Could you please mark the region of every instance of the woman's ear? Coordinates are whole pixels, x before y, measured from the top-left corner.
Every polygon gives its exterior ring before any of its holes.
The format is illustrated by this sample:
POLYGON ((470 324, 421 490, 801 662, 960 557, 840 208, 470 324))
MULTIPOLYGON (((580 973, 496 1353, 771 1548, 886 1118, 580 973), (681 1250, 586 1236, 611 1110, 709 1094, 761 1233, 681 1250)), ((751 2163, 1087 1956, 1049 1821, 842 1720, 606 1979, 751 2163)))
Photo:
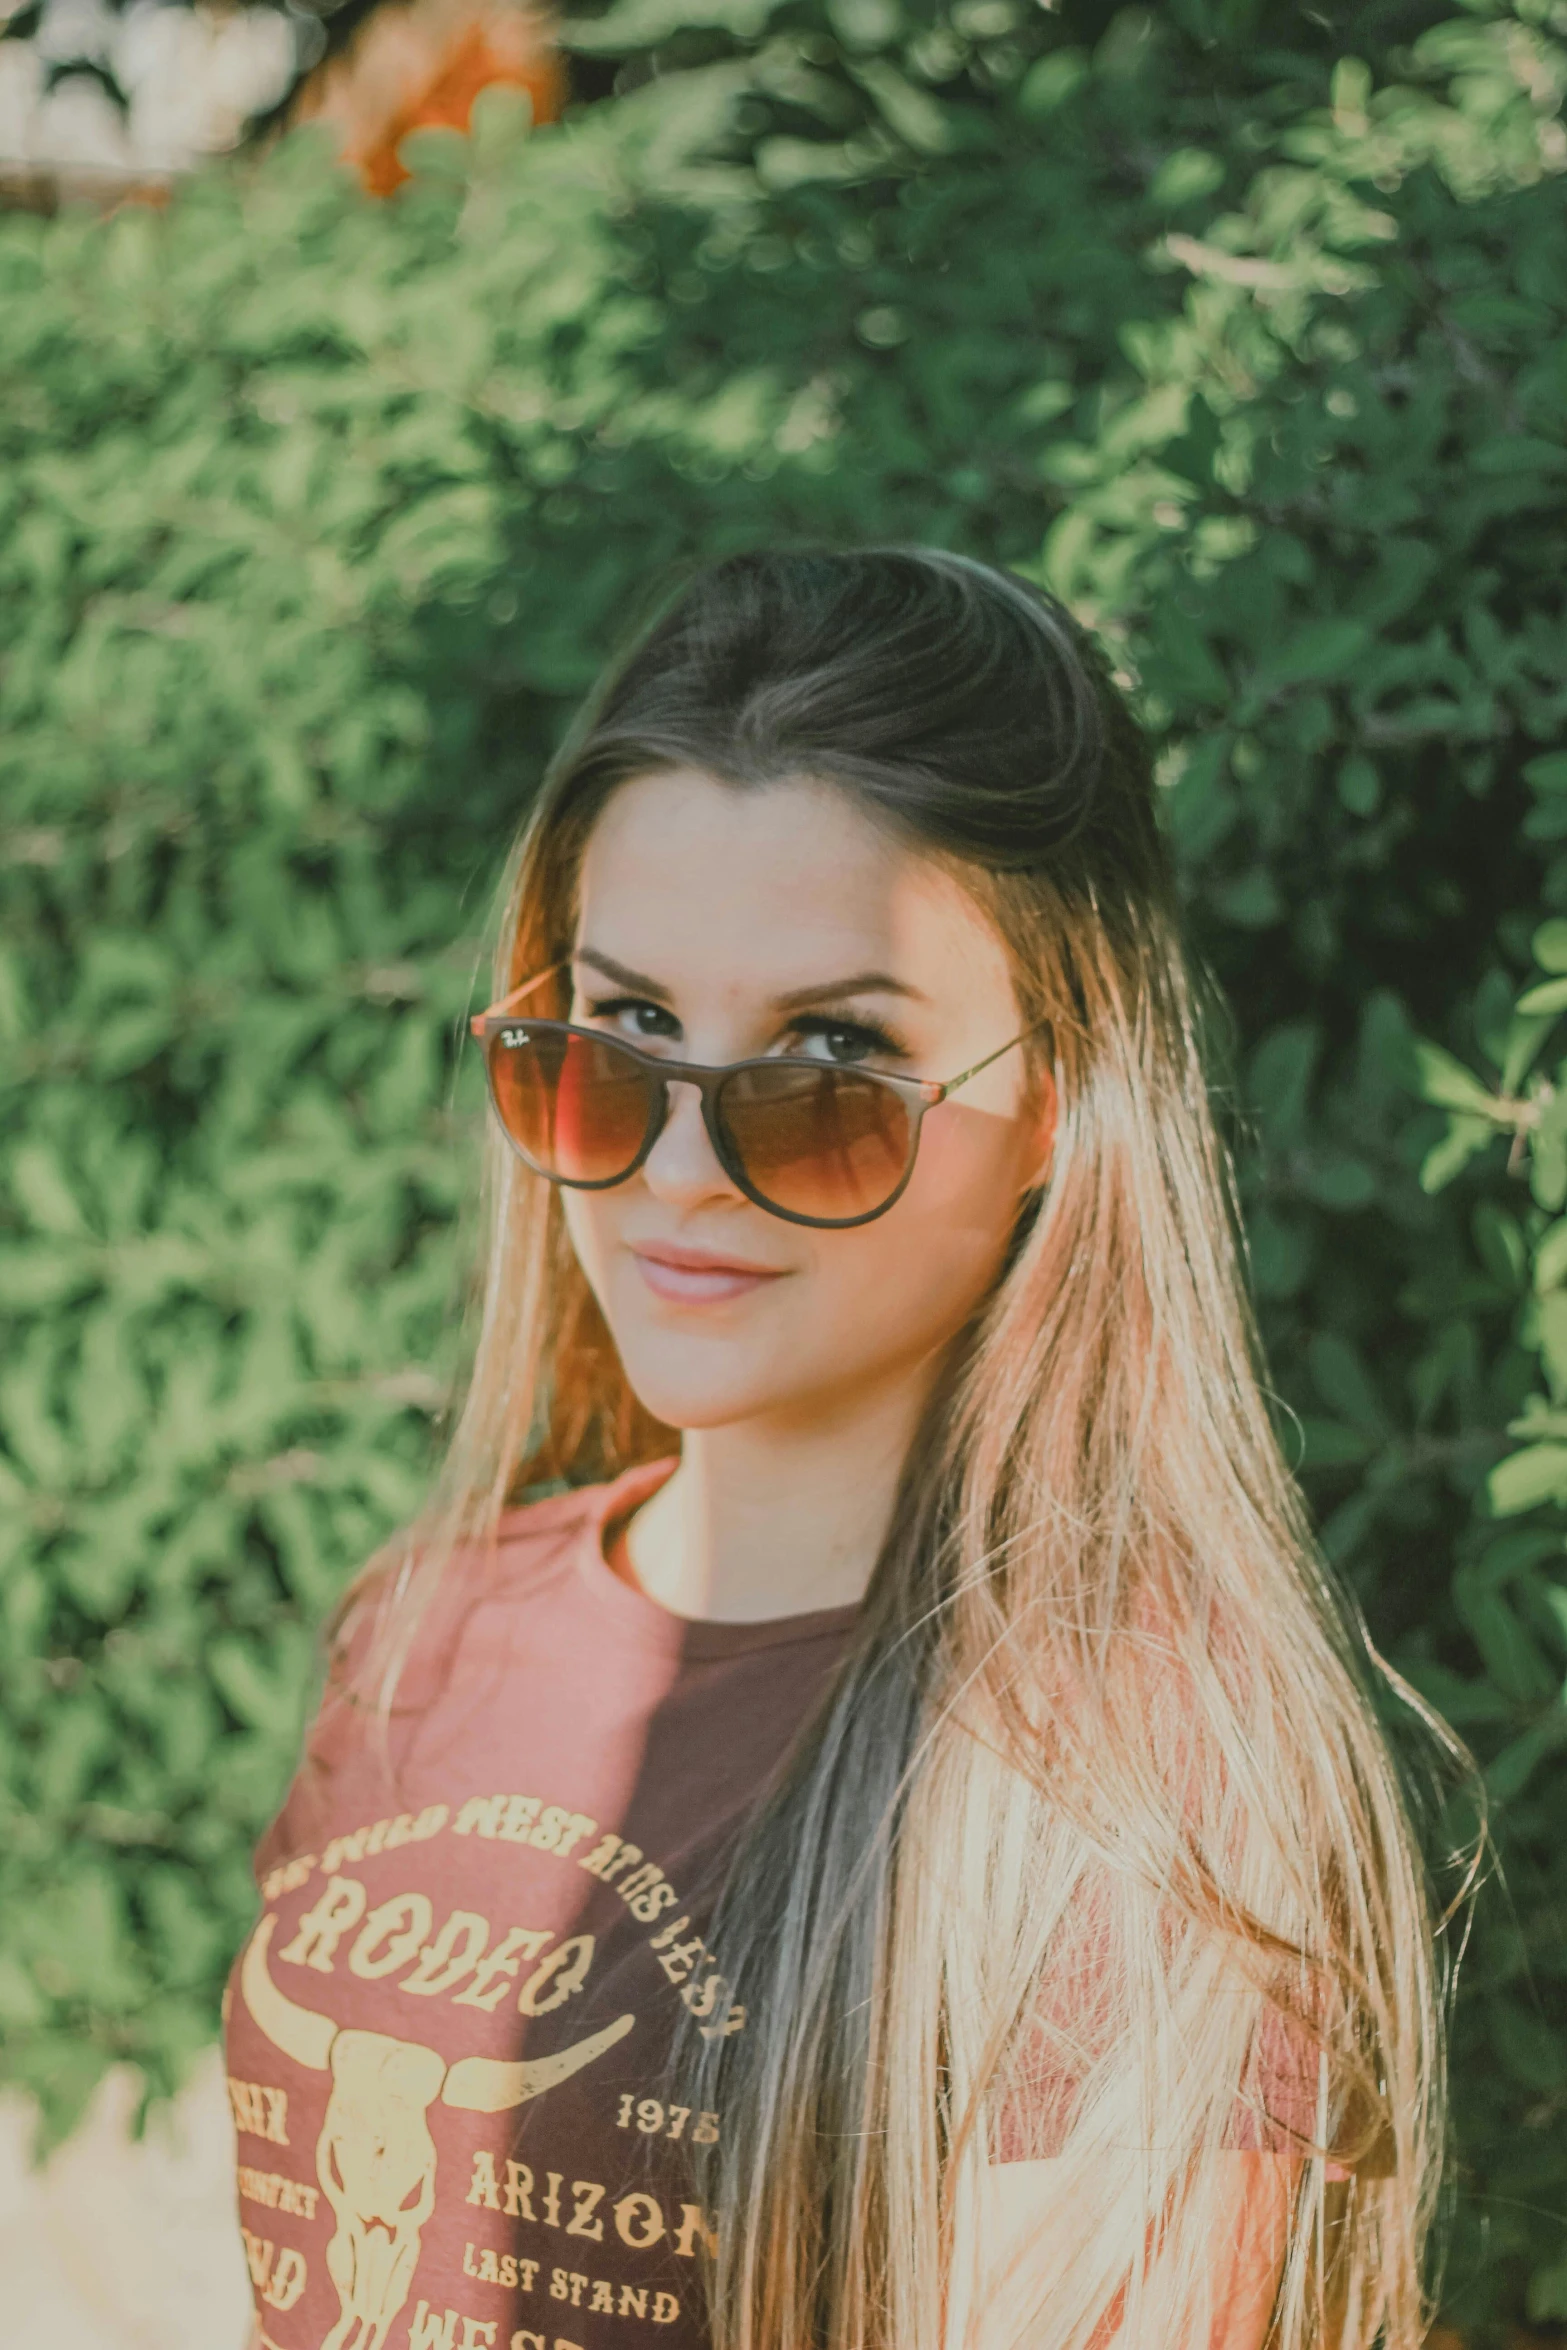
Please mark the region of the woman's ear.
POLYGON ((1059 1097, 1053 1072, 1047 1068, 1040 1071, 1035 1090, 1035 1098, 1026 1120, 1027 1148, 1026 1164, 1029 1170, 1023 1187, 1025 1195, 1043 1189, 1049 1180, 1053 1168, 1058 1121, 1059 1097))

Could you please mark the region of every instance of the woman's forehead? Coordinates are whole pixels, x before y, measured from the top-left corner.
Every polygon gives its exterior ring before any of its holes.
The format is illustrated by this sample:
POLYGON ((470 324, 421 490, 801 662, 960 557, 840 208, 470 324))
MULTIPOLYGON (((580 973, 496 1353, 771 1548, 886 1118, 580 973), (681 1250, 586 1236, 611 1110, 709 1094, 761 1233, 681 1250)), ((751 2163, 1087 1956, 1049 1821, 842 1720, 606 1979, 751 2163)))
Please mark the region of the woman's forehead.
POLYGON ((719 972, 726 966, 751 990, 774 994, 875 970, 922 994, 983 968, 1005 972, 1005 951, 989 920, 943 862, 899 838, 839 787, 807 779, 738 787, 700 773, 683 771, 640 778, 620 788, 599 818, 584 857, 579 898, 579 941, 665 982, 675 970, 719 972))

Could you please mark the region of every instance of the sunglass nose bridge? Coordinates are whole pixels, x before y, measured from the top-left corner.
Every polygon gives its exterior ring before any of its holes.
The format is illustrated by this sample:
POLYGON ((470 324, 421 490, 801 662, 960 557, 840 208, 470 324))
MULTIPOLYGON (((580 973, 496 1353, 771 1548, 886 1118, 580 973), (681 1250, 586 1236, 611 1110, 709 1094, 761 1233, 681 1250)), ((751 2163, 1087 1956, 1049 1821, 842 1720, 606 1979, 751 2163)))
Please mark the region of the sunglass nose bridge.
POLYGON ((644 1150, 644 1160, 656 1149, 673 1122, 675 1112, 674 1087, 697 1098, 692 1107, 710 1152, 727 1179, 745 1189, 743 1173, 735 1163, 735 1149, 726 1135, 717 1108, 717 1081, 725 1072, 710 1072, 704 1077, 683 1072, 677 1068, 650 1072, 650 1091, 654 1097, 650 1132, 644 1150))
POLYGON ((677 1087, 697 1097, 696 1110, 711 1142, 716 1146, 711 1105, 711 1088, 698 1077, 673 1070, 666 1072, 661 1069, 650 1073, 650 1091, 656 1100, 654 1138, 655 1143, 671 1122, 675 1109, 672 1089, 677 1087))

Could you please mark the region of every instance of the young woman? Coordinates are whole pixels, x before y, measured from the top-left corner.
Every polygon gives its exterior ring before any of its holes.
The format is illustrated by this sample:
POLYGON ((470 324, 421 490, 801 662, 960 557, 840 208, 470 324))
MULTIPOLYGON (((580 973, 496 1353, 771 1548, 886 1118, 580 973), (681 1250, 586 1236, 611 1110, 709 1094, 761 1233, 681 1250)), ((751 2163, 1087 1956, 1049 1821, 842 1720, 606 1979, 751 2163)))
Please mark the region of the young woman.
POLYGON ((700 576, 618 665, 559 760, 523 837, 504 904, 496 1005, 476 1020, 495 1111, 491 1244, 475 1370, 437 1503, 351 1597, 304 1768, 259 1858, 265 1912, 236 1969, 227 2028, 259 2342, 286 2350, 617 2350, 1201 2350, 1414 2349, 1440 2131, 1433 1927, 1361 1636, 1317 1563, 1261 1397, 1145 751, 1093 647, 1057 605, 1013 578, 945 554, 900 549, 745 555, 700 576))

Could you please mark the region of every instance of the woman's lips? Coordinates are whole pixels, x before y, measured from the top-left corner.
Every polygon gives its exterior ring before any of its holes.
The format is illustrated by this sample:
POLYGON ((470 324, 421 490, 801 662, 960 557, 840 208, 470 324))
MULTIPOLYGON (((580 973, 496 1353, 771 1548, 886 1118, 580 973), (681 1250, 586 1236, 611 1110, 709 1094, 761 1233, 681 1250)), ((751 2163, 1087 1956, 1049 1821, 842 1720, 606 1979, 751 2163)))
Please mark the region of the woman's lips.
POLYGON ((672 1244, 655 1244, 641 1247, 633 1246, 631 1252, 640 1273, 653 1294, 666 1302, 697 1304, 729 1301, 751 1293, 783 1276, 777 1271, 725 1258, 715 1253, 678 1247, 672 1244))

